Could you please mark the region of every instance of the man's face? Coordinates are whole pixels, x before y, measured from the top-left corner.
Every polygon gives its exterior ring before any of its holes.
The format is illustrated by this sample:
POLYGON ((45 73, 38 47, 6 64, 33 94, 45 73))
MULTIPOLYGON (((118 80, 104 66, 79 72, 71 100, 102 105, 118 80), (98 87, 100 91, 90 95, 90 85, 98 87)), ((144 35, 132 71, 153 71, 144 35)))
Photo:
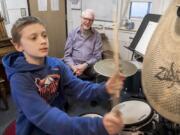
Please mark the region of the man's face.
POLYGON ((81 17, 81 25, 84 30, 89 30, 90 29, 92 25, 94 20, 93 16, 89 15, 85 15, 81 17))

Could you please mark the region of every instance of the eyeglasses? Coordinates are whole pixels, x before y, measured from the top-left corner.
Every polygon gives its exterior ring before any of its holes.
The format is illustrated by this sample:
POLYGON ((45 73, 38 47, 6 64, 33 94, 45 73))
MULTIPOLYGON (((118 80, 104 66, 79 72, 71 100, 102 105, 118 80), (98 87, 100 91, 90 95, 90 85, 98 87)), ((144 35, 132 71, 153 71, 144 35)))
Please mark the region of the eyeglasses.
POLYGON ((93 21, 95 20, 93 19, 88 18, 84 17, 81 17, 86 21, 94 22, 93 21))

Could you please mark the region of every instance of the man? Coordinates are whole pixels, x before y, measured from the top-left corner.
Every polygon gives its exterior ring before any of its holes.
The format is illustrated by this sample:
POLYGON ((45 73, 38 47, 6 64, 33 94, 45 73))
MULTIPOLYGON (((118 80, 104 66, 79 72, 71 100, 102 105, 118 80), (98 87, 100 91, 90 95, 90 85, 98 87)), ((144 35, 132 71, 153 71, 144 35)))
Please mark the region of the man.
POLYGON ((101 59, 102 51, 102 46, 101 37, 99 33, 93 28, 92 27, 93 22, 95 18, 95 14, 93 10, 91 9, 86 9, 86 10, 82 12, 81 21, 81 25, 76 28, 70 32, 65 47, 65 53, 64 60, 67 65, 69 65, 75 75, 83 79, 85 77, 89 77, 87 78, 92 79, 94 76, 95 78, 95 73, 93 70, 93 64, 99 60, 101 59))

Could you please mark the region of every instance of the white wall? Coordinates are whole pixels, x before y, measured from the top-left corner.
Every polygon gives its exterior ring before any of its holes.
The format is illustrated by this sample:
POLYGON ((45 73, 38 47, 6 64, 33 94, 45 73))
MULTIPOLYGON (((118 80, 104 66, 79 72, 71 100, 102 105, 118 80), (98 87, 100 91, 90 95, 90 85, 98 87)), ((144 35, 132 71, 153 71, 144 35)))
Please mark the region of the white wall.
MULTIPOLYGON (((10 36, 10 30, 14 22, 20 17, 22 17, 21 14, 21 8, 25 8, 26 9, 26 13, 27 15, 29 14, 28 11, 27 0, 5 0, 7 6, 9 18, 10 20, 10 24, 6 24, 6 28, 9 36, 10 36)), ((67 0, 67 18, 68 32, 72 30, 74 28, 80 24, 80 19, 82 7, 82 3, 80 6, 80 9, 71 9, 71 1, 69 0, 67 0)), ((161 14, 163 14, 166 9, 167 8, 169 4, 172 0, 152 0, 154 4, 153 5, 152 13, 161 14)), ((95 21, 94 24, 95 27, 99 27, 103 26, 103 28, 112 28, 112 22, 95 21)), ((121 5, 121 0, 118 0, 118 9, 116 10, 120 11, 121 5)), ((139 21, 136 21, 136 29, 137 29, 141 22, 141 20, 137 20, 139 21)), ((103 4, 99 6, 107 6, 108 9, 108 5, 103 5, 103 4)), ((80 0, 80 4, 81 2, 82 0, 80 0)), ((100 30, 103 31, 104 29, 100 30)), ((109 35, 111 35, 110 33, 109 35)), ((84 1, 86 0, 83 0, 84 1)))
MULTIPOLYGON (((10 30, 15 21, 19 18, 22 17, 21 10, 23 7, 26 11, 27 16, 29 14, 28 11, 27 0, 5 0, 7 6, 10 23, 6 25, 7 32, 9 37, 11 37, 10 32, 10 30)), ((72 8, 71 1, 72 0, 67 0, 67 20, 68 32, 69 32, 74 28, 80 25, 81 18, 80 20, 80 18, 82 10, 82 1, 84 2, 87 0, 78 0, 80 1, 80 5, 79 6, 74 8, 74 5, 72 8)), ((102 21, 94 21, 94 22, 93 26, 97 28, 98 29, 100 33, 104 33, 108 38, 111 44, 112 44, 113 36, 113 30, 112 32, 113 23, 111 22, 100 20, 102 21)), ((150 13, 159 14, 164 14, 165 11, 169 5, 172 0, 151 0, 153 3, 152 8, 152 12, 150 13)), ((120 10, 124 7, 121 7, 122 3, 122 1, 128 1, 126 0, 117 0, 117 16, 119 17, 122 11, 120 10)), ((129 31, 130 35, 129 36, 130 38, 132 34, 131 33, 135 33, 135 32, 138 28, 142 20, 142 19, 138 20, 134 20, 135 22, 135 30, 131 31, 129 31)), ((127 30, 124 32, 123 28, 119 30, 121 33, 126 33, 124 34, 128 36, 127 33, 128 32, 127 30)), ((109 6, 102 3, 103 4, 98 6, 106 6, 107 9, 108 7, 109 6)), ((125 45, 126 44, 128 46, 126 43, 130 44, 131 41, 126 41, 125 45)), ((122 38, 123 36, 121 34, 122 38)), ((121 37, 119 38, 122 39, 121 37)), ((112 0, 114 1, 116 0, 112 0)), ((143 0, 139 0, 141 1, 143 0)), ((128 9, 127 10, 128 12, 128 9)))
POLYGON ((17 19, 21 17, 22 17, 21 10, 21 8, 24 8, 26 12, 26 15, 30 14, 28 12, 27 0, 5 0, 7 7, 9 19, 9 22, 11 23, 7 24, 6 25, 6 29, 9 37, 11 37, 10 31, 12 27, 12 26, 17 19))
MULTIPOLYGON (((82 7, 79 9, 71 9, 71 1, 69 0, 67 0, 67 9, 68 25, 68 31, 69 31, 73 30, 71 29, 79 25, 80 23, 80 18, 82 7)), ((164 14, 165 11, 169 5, 172 0, 151 0, 153 4, 152 5, 152 9, 151 13, 156 14, 164 14)), ((100 24, 104 26, 105 27, 110 27, 108 26, 112 24, 109 22, 100 21, 96 21, 95 20, 94 25, 98 26, 100 24)), ((135 23, 136 23, 135 27, 137 30, 142 20, 136 20, 135 23)), ((121 1, 123 0, 118 0, 118 6, 116 7, 121 8, 122 8, 121 5, 121 1)), ((108 9, 108 5, 103 5, 103 2, 102 5, 99 6, 107 6, 108 9)), ((139 0, 139 1, 143 1, 142 0, 139 0)), ((120 11, 119 9, 116 10, 120 11)), ((84 1, 86 1, 86 0, 82 0, 84 1)), ((144 1, 145 1, 147 0, 143 0, 144 1)), ((79 0, 81 1, 83 1, 81 0, 79 0)))
POLYGON ((71 1, 69 0, 67 0, 67 21, 68 25, 67 23, 68 27, 68 32, 72 30, 74 28, 80 24, 80 18, 81 12, 81 8, 77 10, 78 9, 74 10, 76 9, 71 9, 71 1))
POLYGON ((152 13, 157 14, 164 14, 167 8, 172 0, 153 0, 153 4, 154 2, 153 6, 152 13))

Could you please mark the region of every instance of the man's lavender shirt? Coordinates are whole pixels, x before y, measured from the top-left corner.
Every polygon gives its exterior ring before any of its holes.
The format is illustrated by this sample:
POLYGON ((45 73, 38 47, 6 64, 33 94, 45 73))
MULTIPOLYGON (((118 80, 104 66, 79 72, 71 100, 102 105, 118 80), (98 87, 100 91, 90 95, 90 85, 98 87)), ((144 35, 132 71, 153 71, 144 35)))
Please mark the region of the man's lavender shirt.
POLYGON ((102 42, 100 34, 93 28, 91 28, 92 32, 91 36, 85 37, 81 35, 80 27, 75 28, 73 31, 69 33, 67 41, 66 41, 64 59, 65 63, 69 65, 74 65, 81 64, 86 62, 89 65, 95 64, 94 63, 102 58, 102 42))

